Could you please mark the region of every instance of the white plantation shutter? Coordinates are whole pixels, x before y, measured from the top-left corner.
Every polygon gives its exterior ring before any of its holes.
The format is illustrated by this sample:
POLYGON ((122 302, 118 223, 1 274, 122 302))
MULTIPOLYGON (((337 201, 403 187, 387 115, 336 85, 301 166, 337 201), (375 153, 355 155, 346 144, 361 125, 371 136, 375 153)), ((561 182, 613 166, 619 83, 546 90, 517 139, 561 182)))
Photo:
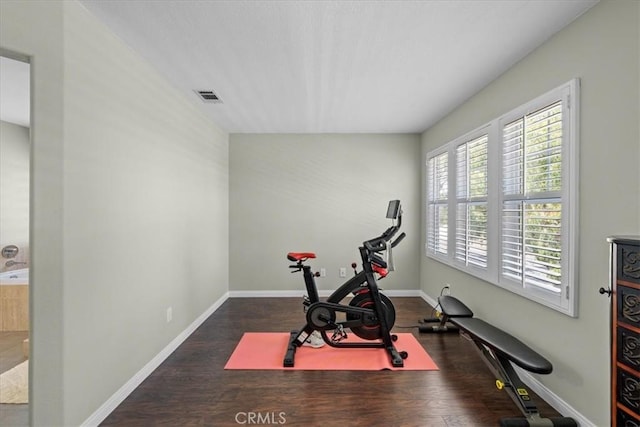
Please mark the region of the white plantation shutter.
POLYGON ((523 136, 524 122, 522 118, 504 126, 503 135, 503 173, 502 184, 504 195, 523 194, 524 182, 524 164, 523 160, 524 148, 524 134, 523 136))
POLYGON ((541 203, 524 202, 524 277, 523 281, 525 286, 530 285, 536 286, 559 293, 561 292, 562 269, 561 262, 561 202, 547 202, 541 203))
POLYGON ((487 158, 488 150, 488 134, 479 137, 460 145, 456 149, 456 218, 455 260, 464 264, 482 268, 487 268, 487 212, 488 178, 487 158))
POLYGON ((525 286, 535 286, 554 292, 561 292, 562 272, 562 229, 561 225, 562 207, 562 145, 563 135, 562 102, 559 101, 508 123, 503 128, 503 155, 502 188, 503 192, 501 245, 502 251, 502 264, 501 273, 503 277, 520 282, 525 286))
POLYGON ((519 202, 504 202, 502 213, 502 276, 521 282, 522 278, 522 261, 523 257, 522 244, 522 204, 519 202))
POLYGON ((448 154, 446 152, 428 159, 427 172, 427 248, 428 253, 446 255, 448 247, 448 154))
POLYGON ((504 114, 427 154, 426 252, 428 256, 464 272, 571 316, 577 316, 578 179, 579 81, 574 79, 504 114))

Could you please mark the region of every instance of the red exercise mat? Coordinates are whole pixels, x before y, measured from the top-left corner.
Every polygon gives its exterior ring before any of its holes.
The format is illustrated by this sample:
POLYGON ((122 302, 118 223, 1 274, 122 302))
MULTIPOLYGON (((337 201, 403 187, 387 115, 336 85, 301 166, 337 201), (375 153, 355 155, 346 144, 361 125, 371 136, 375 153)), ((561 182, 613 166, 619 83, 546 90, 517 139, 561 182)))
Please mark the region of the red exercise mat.
MULTIPOLYGON (((225 369, 236 370, 365 370, 438 370, 437 366, 421 345, 412 334, 408 333, 397 334, 398 339, 395 343, 397 351, 407 351, 409 355, 404 361, 404 368, 393 368, 386 351, 381 348, 336 348, 326 345, 320 348, 314 348, 303 346, 297 349, 294 368, 283 368, 283 360, 291 333, 245 333, 225 366, 225 369)), ((352 341, 363 341, 356 337, 352 341)))

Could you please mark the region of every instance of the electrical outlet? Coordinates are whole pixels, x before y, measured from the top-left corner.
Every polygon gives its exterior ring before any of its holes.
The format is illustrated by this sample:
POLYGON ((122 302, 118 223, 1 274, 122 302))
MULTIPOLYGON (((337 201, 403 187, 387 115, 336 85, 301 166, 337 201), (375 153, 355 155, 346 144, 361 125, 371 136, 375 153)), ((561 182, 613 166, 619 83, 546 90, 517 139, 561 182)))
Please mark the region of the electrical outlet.
POLYGON ((172 307, 168 307, 166 311, 166 322, 169 323, 172 321, 172 307))
POLYGON ((320 277, 326 277, 326 268, 321 268, 320 271, 320 277))
POLYGON ((339 275, 341 278, 345 278, 346 276, 346 269, 345 267, 341 267, 339 271, 339 275))

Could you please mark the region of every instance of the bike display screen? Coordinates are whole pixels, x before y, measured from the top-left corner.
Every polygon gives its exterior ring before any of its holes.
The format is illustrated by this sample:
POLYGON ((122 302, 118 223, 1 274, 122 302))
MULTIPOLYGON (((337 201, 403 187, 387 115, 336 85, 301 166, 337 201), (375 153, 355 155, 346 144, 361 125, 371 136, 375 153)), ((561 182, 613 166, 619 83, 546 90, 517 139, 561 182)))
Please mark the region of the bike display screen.
POLYGON ((386 217, 390 219, 397 219, 399 213, 400 205, 400 200, 391 200, 389 203, 387 211, 386 217))

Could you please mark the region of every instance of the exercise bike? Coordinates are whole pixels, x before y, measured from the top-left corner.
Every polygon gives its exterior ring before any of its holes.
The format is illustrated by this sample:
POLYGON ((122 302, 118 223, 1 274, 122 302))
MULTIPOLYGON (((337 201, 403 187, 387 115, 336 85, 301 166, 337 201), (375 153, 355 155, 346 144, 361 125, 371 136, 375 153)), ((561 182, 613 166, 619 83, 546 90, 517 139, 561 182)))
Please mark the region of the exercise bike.
POLYGON ((330 346, 338 348, 384 348, 388 354, 393 367, 403 367, 409 353, 396 350, 394 343, 398 337, 389 333, 395 322, 395 309, 390 299, 380 292, 376 281, 375 274, 382 278, 386 277, 389 271, 394 271, 392 250, 406 235, 402 232, 394 241, 389 243, 401 227, 402 211, 399 200, 391 200, 388 205, 387 216, 394 223, 382 235, 364 242, 359 250, 362 261, 362 270, 358 272, 353 263, 355 275, 335 291, 324 302, 320 301, 315 279, 320 274, 311 272, 311 267, 304 263, 316 257, 313 252, 290 252, 286 258, 295 264, 289 266, 293 273, 302 271, 307 291, 303 303, 306 313, 306 325, 299 331, 292 331, 283 363, 284 367, 294 367, 296 349, 301 347, 314 331, 319 331, 324 342, 330 346), (347 337, 346 329, 350 329, 355 335, 365 340, 361 342, 343 342, 347 337), (350 296, 354 297, 347 303, 341 301, 350 296), (327 331, 333 331, 330 338, 327 331), (338 314, 343 320, 338 321, 338 314))

